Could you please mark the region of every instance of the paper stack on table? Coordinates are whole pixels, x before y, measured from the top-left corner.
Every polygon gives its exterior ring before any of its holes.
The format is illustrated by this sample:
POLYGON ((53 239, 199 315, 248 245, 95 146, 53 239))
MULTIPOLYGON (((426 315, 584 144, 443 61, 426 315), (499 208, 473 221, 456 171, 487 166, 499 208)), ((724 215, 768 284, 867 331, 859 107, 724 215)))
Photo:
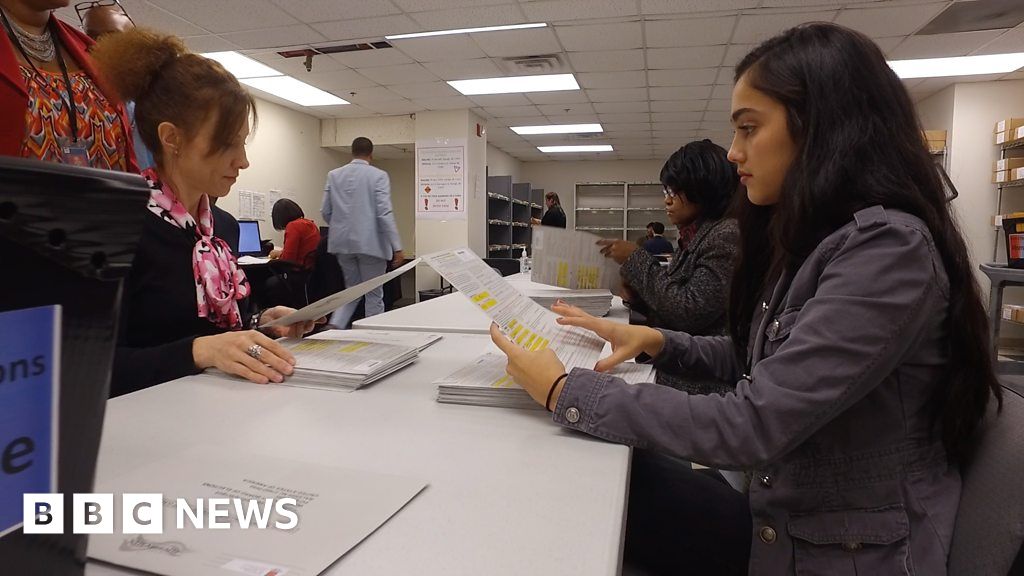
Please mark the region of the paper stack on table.
POLYGON ((418 347, 376 342, 371 339, 362 339, 353 334, 342 339, 324 338, 296 339, 292 338, 279 340, 296 358, 295 372, 282 383, 293 386, 348 391, 356 390, 412 363, 418 356, 418 347))
MULTIPOLYGON (((438 388, 437 402, 469 405, 513 408, 544 409, 529 396, 527 392, 513 381, 506 373, 507 358, 501 353, 488 353, 477 358, 468 365, 449 375, 434 382, 438 388)), ((632 384, 653 381, 653 367, 647 364, 623 363, 616 367, 611 373, 632 384)))
POLYGON ((541 306, 549 310, 556 301, 560 299, 566 303, 579 308, 591 315, 601 317, 607 315, 611 308, 612 300, 612 293, 606 289, 581 290, 532 290, 527 293, 528 297, 541 306))
POLYGON ((355 340, 359 341, 390 344, 415 348, 419 353, 442 339, 442 334, 405 331, 370 330, 357 330, 335 330, 323 332, 309 337, 315 339, 355 340))

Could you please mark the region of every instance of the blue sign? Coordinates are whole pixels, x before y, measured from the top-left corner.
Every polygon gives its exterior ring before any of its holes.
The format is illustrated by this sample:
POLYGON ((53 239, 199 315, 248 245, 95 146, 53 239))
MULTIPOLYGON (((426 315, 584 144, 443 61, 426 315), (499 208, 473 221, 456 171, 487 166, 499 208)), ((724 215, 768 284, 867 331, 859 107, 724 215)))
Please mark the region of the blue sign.
POLYGON ((48 306, 0 313, 0 536, 19 527, 22 521, 22 500, 25 493, 56 493, 58 422, 59 418, 60 320, 60 306, 48 306))

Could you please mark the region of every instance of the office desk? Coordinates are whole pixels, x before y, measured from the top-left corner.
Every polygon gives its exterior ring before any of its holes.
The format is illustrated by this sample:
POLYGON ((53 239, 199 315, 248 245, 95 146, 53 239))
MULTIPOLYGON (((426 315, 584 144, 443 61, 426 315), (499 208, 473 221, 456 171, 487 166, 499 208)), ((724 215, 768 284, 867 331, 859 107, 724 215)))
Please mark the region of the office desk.
MULTIPOLYGON (((491 321, 487 315, 460 293, 456 292, 353 322, 352 328, 357 329, 402 330, 426 331, 446 333, 488 334, 491 321)), ((529 280, 529 274, 517 274, 505 278, 514 286, 526 295, 530 294, 532 290, 558 290, 558 287, 534 283, 529 280)), ((613 295, 611 309, 605 318, 625 323, 629 321, 629 310, 624 306, 620 297, 613 295)))
MULTIPOLYGON (((375 472, 420 477, 430 485, 384 525, 326 571, 325 575, 430 575, 617 574, 620 563, 630 456, 628 447, 603 442, 556 426, 545 411, 507 409, 438 404, 433 380, 448 374, 493 345, 485 335, 450 334, 423 352, 416 363, 362 390, 346 393, 268 385, 262 386, 205 375, 186 378, 111 400, 108 405, 97 471, 97 492, 106 479, 192 446, 215 444, 235 450, 375 472)), ((86 568, 86 576, 119 576, 136 572, 93 562, 86 568)))

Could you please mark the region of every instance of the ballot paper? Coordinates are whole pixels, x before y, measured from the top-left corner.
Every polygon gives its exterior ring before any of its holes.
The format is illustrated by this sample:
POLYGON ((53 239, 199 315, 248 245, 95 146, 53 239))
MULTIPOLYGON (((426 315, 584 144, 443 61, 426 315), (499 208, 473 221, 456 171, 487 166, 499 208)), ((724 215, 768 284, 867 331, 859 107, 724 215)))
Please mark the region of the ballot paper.
POLYGON ((621 278, 618 265, 611 259, 603 256, 597 243, 602 238, 591 233, 546 226, 540 226, 533 229, 531 281, 538 283, 573 289, 595 289, 602 288, 617 292, 621 289, 621 278))
POLYGON ((343 338, 285 338, 277 341, 292 353, 296 361, 293 374, 285 379, 281 384, 294 386, 349 391, 363 387, 412 363, 418 356, 418 347, 379 342, 360 338, 354 331, 343 331, 343 338))
POLYGON ((427 485, 421 480, 281 459, 261 454, 238 453, 235 448, 210 446, 182 452, 116 477, 100 478, 93 492, 114 495, 113 534, 90 534, 88 554, 93 559, 165 576, 223 576, 238 575, 316 576, 363 540, 394 516, 427 485), (162 533, 124 533, 124 493, 157 497, 159 505, 136 510, 135 518, 153 520, 154 507, 163 512, 162 533), (240 502, 244 509, 265 508, 268 500, 276 501, 293 497, 297 524, 287 530, 288 518, 275 508, 263 515, 265 528, 258 528, 257 515, 236 512, 240 502), (203 528, 197 528, 185 511, 181 530, 177 518, 183 499, 195 513, 200 497, 207 506, 200 516, 203 528), (227 516, 210 517, 211 499, 228 499, 227 516), (213 522, 226 524, 226 528, 211 528, 213 522))
MULTIPOLYGON (((438 390, 437 401, 443 403, 529 409, 544 409, 535 400, 506 373, 507 358, 504 354, 488 353, 480 356, 455 372, 434 382, 438 390)), ((628 362, 617 365, 610 373, 632 384, 654 381, 652 365, 628 362)))
POLYGON ((407 331, 397 331, 354 329, 352 330, 334 330, 318 333, 308 338, 315 339, 345 339, 379 343, 392 344, 414 348, 420 353, 443 338, 442 334, 407 331))
POLYGON ((394 270, 383 275, 361 283, 326 297, 297 311, 260 326, 260 327, 286 326, 300 322, 316 320, 330 314, 347 303, 354 301, 376 288, 414 268, 422 260, 418 258, 394 270))
POLYGON ((548 309, 559 300, 576 307, 589 314, 595 316, 602 317, 608 314, 611 308, 613 296, 608 289, 566 290, 554 289, 550 290, 530 290, 527 296, 542 307, 548 309))
POLYGON ((547 348, 554 350, 567 369, 575 367, 593 368, 599 358, 604 346, 604 341, 592 332, 576 327, 559 325, 556 321, 558 316, 539 305, 517 290, 467 247, 437 252, 423 257, 424 261, 449 282, 460 292, 489 316, 512 341, 528 350, 541 350, 547 348))

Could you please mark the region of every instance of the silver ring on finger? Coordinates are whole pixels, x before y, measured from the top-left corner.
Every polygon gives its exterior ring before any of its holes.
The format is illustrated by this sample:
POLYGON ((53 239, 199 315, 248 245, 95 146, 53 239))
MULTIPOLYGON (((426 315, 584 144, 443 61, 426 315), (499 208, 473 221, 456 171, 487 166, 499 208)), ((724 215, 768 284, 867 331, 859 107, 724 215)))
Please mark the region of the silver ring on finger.
POLYGON ((249 346, 246 351, 248 355, 257 360, 259 360, 261 356, 262 350, 262 346, 258 344, 254 344, 249 346))

